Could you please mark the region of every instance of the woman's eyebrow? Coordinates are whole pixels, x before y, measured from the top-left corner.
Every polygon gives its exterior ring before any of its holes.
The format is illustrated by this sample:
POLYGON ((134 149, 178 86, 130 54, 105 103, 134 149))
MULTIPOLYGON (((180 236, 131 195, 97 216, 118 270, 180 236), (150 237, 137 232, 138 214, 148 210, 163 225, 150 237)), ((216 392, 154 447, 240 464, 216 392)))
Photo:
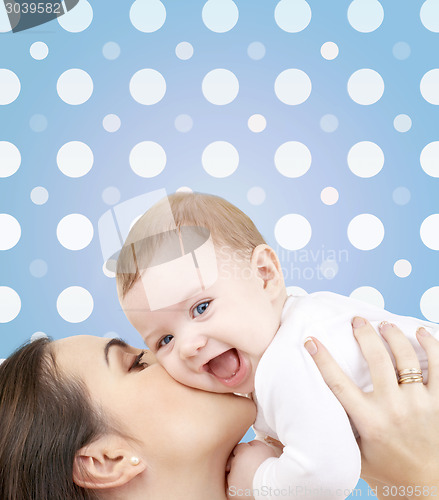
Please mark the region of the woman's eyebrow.
POLYGON ((105 345, 104 352, 104 357, 107 364, 109 367, 109 351, 112 346, 116 346, 120 347, 125 348, 129 347, 127 343, 121 339, 119 338, 113 338, 105 345))

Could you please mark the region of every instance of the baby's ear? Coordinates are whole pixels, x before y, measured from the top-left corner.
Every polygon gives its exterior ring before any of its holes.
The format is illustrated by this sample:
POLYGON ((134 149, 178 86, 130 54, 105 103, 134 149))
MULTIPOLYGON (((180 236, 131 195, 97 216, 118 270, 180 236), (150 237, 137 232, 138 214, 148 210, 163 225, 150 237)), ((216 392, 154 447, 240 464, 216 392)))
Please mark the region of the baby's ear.
POLYGON ((280 263, 276 253, 272 248, 265 244, 261 244, 255 248, 252 254, 251 263, 252 267, 256 273, 257 277, 263 280, 264 289, 270 292, 280 292, 284 287, 284 283, 282 271, 280 263))
POLYGON ((73 467, 73 477, 75 484, 86 489, 103 489, 119 487, 128 483, 139 474, 145 471, 146 465, 141 459, 137 457, 129 444, 122 438, 118 436, 106 435, 98 439, 92 443, 87 445, 78 451, 75 457, 73 467))

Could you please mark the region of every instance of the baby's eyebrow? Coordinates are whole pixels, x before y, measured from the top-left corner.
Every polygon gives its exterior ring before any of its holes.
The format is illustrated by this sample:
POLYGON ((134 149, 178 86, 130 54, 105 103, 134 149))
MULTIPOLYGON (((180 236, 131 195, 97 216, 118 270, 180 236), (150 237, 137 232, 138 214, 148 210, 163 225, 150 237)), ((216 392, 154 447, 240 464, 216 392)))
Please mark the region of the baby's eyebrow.
POLYGON ((105 345, 104 352, 104 357, 107 365, 109 366, 109 351, 112 346, 117 346, 122 348, 126 348, 129 347, 127 343, 123 340, 119 338, 113 338, 105 345))

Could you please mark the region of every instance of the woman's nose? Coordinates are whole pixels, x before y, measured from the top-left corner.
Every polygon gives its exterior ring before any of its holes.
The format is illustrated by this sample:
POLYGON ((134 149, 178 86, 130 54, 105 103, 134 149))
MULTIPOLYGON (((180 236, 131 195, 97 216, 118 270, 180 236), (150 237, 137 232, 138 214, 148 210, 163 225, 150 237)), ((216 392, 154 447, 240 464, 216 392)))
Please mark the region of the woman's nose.
POLYGON ((185 359, 196 356, 203 348, 207 343, 207 337, 200 335, 195 336, 182 339, 182 343, 180 347, 180 355, 182 359, 185 359))

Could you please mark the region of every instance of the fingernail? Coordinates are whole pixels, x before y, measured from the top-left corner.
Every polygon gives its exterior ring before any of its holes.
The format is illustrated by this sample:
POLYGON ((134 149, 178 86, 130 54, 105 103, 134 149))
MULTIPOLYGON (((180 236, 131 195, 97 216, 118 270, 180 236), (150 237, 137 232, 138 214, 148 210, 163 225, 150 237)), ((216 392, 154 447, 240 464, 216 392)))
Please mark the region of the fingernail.
POLYGON ((420 327, 419 329, 418 327, 417 333, 421 336, 429 336, 430 334, 424 327, 420 327))
POLYGON ((379 330, 382 332, 386 331, 389 328, 393 327, 393 324, 386 321, 382 321, 378 326, 379 330))
POLYGON ((309 337, 305 339, 304 345, 306 349, 310 355, 315 355, 317 352, 317 346, 314 341, 311 337, 309 337))
POLYGON ((363 318, 359 317, 355 317, 352 322, 352 326, 355 328, 359 328, 365 326, 366 324, 365 320, 363 318))

